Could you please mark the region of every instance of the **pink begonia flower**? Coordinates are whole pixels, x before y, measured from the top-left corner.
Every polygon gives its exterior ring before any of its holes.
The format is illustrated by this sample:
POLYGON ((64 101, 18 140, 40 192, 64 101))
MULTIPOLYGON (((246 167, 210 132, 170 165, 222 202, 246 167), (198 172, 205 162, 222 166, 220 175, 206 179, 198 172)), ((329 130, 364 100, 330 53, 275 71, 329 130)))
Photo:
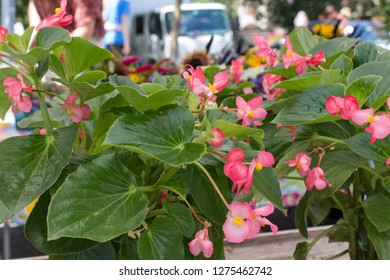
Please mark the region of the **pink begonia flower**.
POLYGON ((306 187, 308 191, 311 191, 314 186, 319 190, 320 190, 324 189, 327 185, 330 187, 332 186, 324 176, 324 172, 320 167, 316 167, 307 172, 306 183, 306 187))
POLYGON ((296 155, 294 160, 290 160, 283 163, 287 164, 289 167, 293 167, 295 166, 297 171, 301 177, 302 177, 306 176, 308 171, 310 170, 311 158, 306 154, 301 152, 296 155))
POLYGON ((263 102, 263 100, 261 96, 256 97, 252 99, 247 102, 240 96, 239 95, 236 99, 236 104, 238 109, 237 112, 237 116, 238 118, 243 120, 242 123, 243 126, 247 126, 251 125, 252 121, 257 127, 263 123, 258 120, 262 118, 263 118, 267 115, 267 111, 264 109, 260 107, 263 102))
POLYGON ((47 133, 46 128, 42 128, 40 129, 39 130, 39 134, 42 135, 46 135, 47 133))
POLYGON ((370 123, 374 121, 374 109, 370 108, 369 109, 357 110, 354 111, 351 116, 352 121, 359 125, 363 125, 367 123, 370 123))
POLYGON ((188 86, 195 94, 200 95, 198 94, 203 94, 205 86, 204 84, 205 82, 205 76, 203 71, 201 67, 199 65, 195 70, 191 65, 186 72, 183 73, 183 78, 187 80, 188 84, 188 86))
POLYGON ((91 114, 91 108, 86 104, 79 105, 75 104, 75 102, 78 98, 77 94, 70 94, 67 98, 64 104, 59 104, 62 108, 66 109, 67 114, 69 114, 72 121, 76 123, 80 122, 85 119, 89 118, 91 114))
POLYGON ((357 110, 353 112, 351 117, 354 122, 359 125, 363 125, 367 123, 371 124, 365 128, 365 131, 371 133, 370 138, 370 143, 374 143, 378 139, 382 139, 387 137, 390 133, 390 117, 386 115, 374 115, 374 109, 370 108, 369 109, 357 110))
POLYGON ((263 217, 270 215, 274 212, 274 207, 272 204, 268 204, 268 205, 258 208, 254 209, 253 211, 254 213, 257 217, 259 221, 260 225, 260 227, 264 227, 265 225, 269 225, 274 235, 276 235, 278 231, 278 227, 267 219, 263 217))
POLYGON ((268 74, 268 73, 264 75, 264 78, 262 84, 264 92, 267 94, 267 99, 270 100, 275 99, 282 95, 286 90, 287 89, 280 88, 276 88, 270 89, 273 85, 281 81, 282 81, 283 77, 278 75, 268 74))
POLYGON ((17 79, 10 77, 5 78, 2 84, 8 88, 5 88, 4 92, 10 95, 11 96, 18 96, 23 92, 32 92, 33 88, 25 83, 23 79, 23 77, 21 73, 17 73, 17 79))
POLYGON ((247 184, 244 185, 243 193, 248 193, 252 184, 254 179, 253 174, 255 169, 259 171, 260 171, 264 168, 262 167, 269 167, 273 165, 275 161, 273 155, 269 152, 263 151, 259 151, 258 154, 257 158, 253 159, 249 167, 247 180, 247 184))
POLYGON ((257 49, 256 51, 256 55, 260 58, 262 64, 267 64, 268 68, 276 65, 277 63, 277 59, 279 55, 276 49, 272 49, 268 43, 267 39, 263 36, 255 35, 254 38, 254 42, 257 49))
POLYGON ((130 56, 128 57, 127 57, 122 60, 122 64, 126 65, 127 66, 133 63, 138 61, 139 59, 138 57, 134 56, 130 56))
POLYGON ((8 29, 2 26, 0 26, 0 43, 2 43, 4 41, 5 37, 9 32, 8 29))
POLYGON ((55 9, 55 14, 48 17, 40 22, 36 28, 36 30, 39 30, 44 27, 49 26, 64 27, 70 25, 73 21, 73 16, 66 13, 67 0, 61 0, 60 4, 60 8, 55 9))
POLYGON ((333 115, 339 114, 339 116, 344 120, 350 120, 354 111, 359 110, 359 105, 357 100, 354 96, 350 95, 348 95, 344 98, 336 96, 330 96, 328 97, 326 102, 325 107, 328 112, 333 115))
POLYGON ((386 166, 389 166, 390 164, 390 157, 389 157, 386 162, 386 166))
POLYGON ((231 63, 230 72, 233 78, 233 81, 237 84, 239 84, 241 76, 244 74, 243 62, 241 58, 240 58, 236 60, 232 60, 231 63))
POLYGON ((324 52, 321 50, 319 50, 314 56, 310 56, 310 57, 307 62, 308 62, 308 64, 314 67, 315 67, 321 64, 322 63, 326 63, 326 60, 324 56, 324 52))
POLYGON ((224 133, 218 128, 213 128, 212 127, 211 132, 214 136, 214 138, 213 139, 209 139, 209 143, 214 147, 218 148, 222 147, 222 142, 224 141, 225 137, 224 133))
POLYGON ((224 174, 233 182, 232 189, 233 192, 237 190, 237 195, 239 195, 242 187, 244 186, 243 193, 247 193, 249 190, 252 183, 253 178, 248 177, 249 173, 248 167, 242 162, 245 157, 245 152, 238 148, 234 148, 227 154, 226 161, 224 167, 224 174))
POLYGON ((15 103, 15 104, 12 108, 13 113, 17 114, 19 111, 20 110, 24 112, 28 113, 31 111, 32 107, 32 102, 29 95, 26 95, 20 94, 17 96, 9 95, 9 99, 11 103, 15 103))
POLYGON ((227 241, 233 243, 240 243, 246 240, 251 232, 253 218, 254 218, 252 210, 249 204, 245 202, 241 202, 235 201, 230 205, 230 209, 227 215, 227 218, 223 226, 224 235, 227 241))
POLYGON ((216 101, 217 98, 215 94, 221 91, 228 85, 229 81, 229 76, 227 72, 225 71, 224 71, 217 73, 214 77, 213 84, 209 84, 207 88, 205 88, 205 92, 204 93, 207 98, 208 99, 213 102, 216 101))
POLYGON ((308 67, 307 61, 306 58, 301 56, 293 51, 291 42, 288 35, 286 38, 285 45, 287 49, 286 53, 282 56, 282 60, 286 69, 293 65, 297 74, 301 74, 307 71, 308 67))
POLYGON ((207 258, 211 257, 211 256, 213 252, 213 244, 209 239, 208 234, 208 230, 209 229, 205 228, 204 229, 197 232, 195 236, 195 239, 191 241, 188 245, 190 251, 192 255, 197 256, 203 251, 203 255, 207 258))

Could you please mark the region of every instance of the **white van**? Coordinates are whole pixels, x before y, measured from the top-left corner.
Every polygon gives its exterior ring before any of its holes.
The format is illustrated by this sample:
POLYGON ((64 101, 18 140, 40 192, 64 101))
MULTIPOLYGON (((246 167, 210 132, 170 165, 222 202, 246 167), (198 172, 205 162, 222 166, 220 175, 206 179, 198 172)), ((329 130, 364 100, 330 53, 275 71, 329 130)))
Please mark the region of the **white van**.
MULTIPOLYGON (((177 53, 175 60, 179 60, 187 53, 205 49, 208 43, 212 40, 209 52, 211 55, 220 54, 223 49, 233 43, 233 32, 231 28, 225 5, 214 3, 190 3, 181 5, 181 18, 179 30, 177 53)), ((174 5, 169 5, 154 9, 153 11, 141 13, 132 13, 131 46, 133 55, 143 57, 149 61, 156 61, 163 58, 170 58, 170 52, 171 38, 170 33, 172 29, 174 5)))

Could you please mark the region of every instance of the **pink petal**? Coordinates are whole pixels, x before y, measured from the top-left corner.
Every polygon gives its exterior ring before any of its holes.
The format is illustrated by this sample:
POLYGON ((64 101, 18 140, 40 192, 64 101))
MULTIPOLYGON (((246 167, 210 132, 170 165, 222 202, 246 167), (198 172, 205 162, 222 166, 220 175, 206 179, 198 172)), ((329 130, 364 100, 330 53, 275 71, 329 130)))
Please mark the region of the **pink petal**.
POLYGON ((201 241, 201 245, 202 251, 203 253, 206 258, 210 258, 213 252, 213 243, 209 240, 203 240, 201 241))
POLYGON ((257 207, 254 211, 257 216, 261 216, 264 217, 269 215, 274 212, 274 208, 273 204, 266 204, 268 205, 258 208, 257 207))
POLYGON ((66 98, 65 103, 66 104, 75 104, 75 101, 78 99, 78 95, 76 94, 71 94, 66 98))
POLYGON ((374 113, 374 109, 370 108, 369 109, 359 110, 355 110, 351 115, 352 121, 359 125, 362 125, 368 122, 369 122, 370 117, 373 117, 374 113))
POLYGON ((22 111, 28 113, 31 111, 32 107, 32 103, 30 97, 31 96, 21 96, 19 103, 18 101, 17 104, 18 108, 22 111))
POLYGON ((190 242, 189 241, 188 247, 189 245, 189 249, 192 255, 197 256, 199 255, 202 250, 202 248, 200 240, 197 238, 195 238, 195 239, 190 242))
POLYGON ((276 235, 278 231, 278 227, 267 219, 266 218, 262 218, 261 221, 264 225, 269 225, 274 235, 276 235))
POLYGON ((387 105, 390 111, 390 97, 388 97, 387 101, 387 105))
POLYGON ((390 164, 390 157, 389 157, 386 162, 386 166, 389 166, 390 164))
POLYGON ((247 102, 248 107, 249 107, 253 110, 259 107, 263 102, 263 98, 260 96, 253 98, 247 102))
POLYGON ((225 222, 222 229, 223 229, 225 237, 228 242, 235 243, 240 243, 246 240, 250 232, 250 226, 248 222, 243 222, 243 224, 239 226, 238 226, 233 223, 233 219, 229 218, 225 221, 225 222))
POLYGON ((342 97, 334 96, 329 96, 325 104, 325 107, 328 112, 329 113, 333 115, 338 114, 340 111, 344 106, 344 100, 342 97))
POLYGON ((84 105, 80 105, 80 109, 82 110, 82 115, 83 115, 82 119, 88 119, 90 117, 91 113, 91 108, 86 104, 82 104, 84 105))
POLYGON ((257 158, 261 165, 265 167, 267 167, 271 166, 275 163, 274 156, 273 157, 272 153, 264 151, 260 151, 257 158))
POLYGON ((253 218, 248 221, 248 222, 250 225, 250 230, 248 234, 247 239, 251 239, 257 236, 257 235, 260 231, 261 226, 260 223, 255 214, 253 214, 253 218))

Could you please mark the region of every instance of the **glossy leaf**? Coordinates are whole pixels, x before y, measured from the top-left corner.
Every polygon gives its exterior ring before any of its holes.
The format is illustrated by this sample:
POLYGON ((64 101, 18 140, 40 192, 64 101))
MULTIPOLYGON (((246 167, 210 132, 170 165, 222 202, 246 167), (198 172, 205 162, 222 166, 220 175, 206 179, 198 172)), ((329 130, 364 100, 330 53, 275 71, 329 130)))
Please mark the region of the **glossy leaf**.
POLYGON ((114 247, 111 242, 106 242, 87 250, 81 252, 76 254, 62 255, 50 255, 49 258, 51 260, 115 260, 116 258, 116 252, 114 247))
POLYGON ((15 137, 9 138, 0 143, 0 153, 2 158, 0 162, 0 191, 1 195, 0 200, 6 208, 8 213, 15 214, 21 210, 54 184, 63 169, 69 162, 76 133, 76 127, 72 126, 66 128, 55 130, 52 135, 30 135, 22 137, 15 137))
POLYGON ((12 46, 16 48, 20 53, 26 53, 28 50, 29 45, 34 29, 34 27, 28 27, 22 35, 14 34, 8 34, 6 37, 7 41, 12 44, 12 46))
POLYGON ((305 237, 306 238, 308 238, 308 233, 307 229, 308 221, 308 216, 307 216, 309 204, 310 200, 309 199, 310 194, 307 191, 299 201, 295 212, 294 219, 295 225, 299 231, 301 235, 305 237))
POLYGON ((80 166, 77 171, 69 175, 64 183, 53 197, 49 207, 48 220, 48 240, 55 240, 61 237, 85 238, 101 242, 104 242, 138 227, 142 222, 146 215, 147 200, 137 186, 134 174, 113 154, 108 154, 96 159, 93 162, 80 166))
POLYGON ((126 234, 125 236, 123 236, 120 242, 120 246, 119 250, 117 254, 117 259, 120 260, 139 260, 139 257, 137 249, 137 243, 138 243, 136 239, 129 238, 126 234))
POLYGON ((384 178, 382 182, 383 187, 385 188, 388 193, 390 193, 390 176, 388 176, 384 178))
POLYGON ((343 55, 340 56, 332 63, 330 68, 333 69, 338 69, 342 70, 342 75, 345 77, 347 77, 352 70, 353 68, 353 63, 351 59, 347 56, 343 54, 343 55))
POLYGON ((178 203, 172 203, 166 205, 166 209, 171 219, 176 222, 176 223, 179 227, 183 235, 189 238, 193 235, 195 228, 194 220, 192 214, 188 208, 182 204, 178 203))
POLYGON ((368 197, 363 203, 363 207, 367 217, 373 225, 377 228, 379 232, 387 231, 390 230, 390 199, 384 195, 380 194, 375 194, 368 197))
POLYGON ((182 107, 174 106, 168 106, 156 111, 151 111, 146 114, 139 116, 127 115, 120 118, 115 122, 108 132, 106 140, 103 144, 116 146, 154 157, 162 161, 174 166, 186 163, 191 163, 199 160, 205 151, 205 147, 203 144, 191 143, 194 126, 194 119, 191 112, 182 107))
POLYGON ((149 225, 147 230, 144 231, 140 238, 138 242, 138 252, 141 260, 175 260, 184 259, 184 247, 182 241, 182 234, 179 227, 171 218, 165 217, 156 217, 153 221, 151 225, 149 225))
POLYGON ((308 90, 299 95, 295 100, 295 102, 289 105, 278 114, 272 122, 273 123, 289 126, 292 125, 327 122, 339 118, 328 114, 325 108, 325 104, 328 97, 332 95, 335 96, 344 96, 345 87, 339 83, 334 85, 331 85, 315 87, 308 90))
POLYGON ((380 81, 382 80, 382 76, 372 75, 366 75, 355 80, 349 85, 348 86, 346 90, 346 95, 351 95, 355 96, 358 101, 360 107, 362 107, 371 94, 375 89, 380 81))
POLYGON ((157 84, 153 84, 145 85, 141 88, 132 84, 129 78, 117 76, 110 77, 110 83, 116 87, 116 88, 126 100, 127 102, 140 112, 143 112, 149 110, 155 110, 166 105, 174 103, 183 92, 182 90, 178 89, 166 89, 162 86, 157 84))
POLYGON ((298 27, 293 30, 289 35, 290 40, 294 51, 295 52, 302 56, 309 54, 312 49, 316 46, 317 42, 311 31, 308 28, 304 27, 298 27))
POLYGON ((47 241, 47 217, 49 204, 51 199, 49 193, 44 193, 39 199, 32 212, 29 217, 25 226, 25 236, 40 252, 51 255, 65 255, 78 253, 85 250, 89 249, 98 245, 100 243, 86 239, 66 238, 61 238, 57 240, 51 241, 47 241))
MULTIPOLYGON (((70 125, 72 121, 71 120, 69 116, 64 109, 57 105, 55 105, 51 108, 48 108, 48 111, 50 119, 51 124, 53 128, 58 128, 70 125)), ((23 119, 18 122, 19 127, 24 128, 39 128, 44 127, 44 124, 41 111, 39 110, 34 112, 29 116, 23 119)))
POLYGON ((355 59, 358 61, 358 65, 360 65, 371 62, 380 61, 390 61, 390 51, 386 50, 381 47, 376 45, 372 42, 362 42, 356 46, 355 51, 355 59))
POLYGON ((75 82, 95 82, 103 79, 106 78, 106 73, 102 71, 98 70, 91 70, 93 71, 88 71, 81 74, 74 79, 75 82))
POLYGON ((388 136, 387 138, 375 141, 376 142, 370 145, 370 133, 360 133, 345 141, 351 150, 357 154, 368 159, 377 161, 384 162, 390 157, 390 139, 388 136))
POLYGON ((368 237, 373 244, 376 251, 380 260, 390 260, 390 230, 379 232, 377 228, 371 223, 367 220, 364 223, 365 228, 367 229, 367 233, 368 237))
POLYGON ((110 93, 114 91, 115 89, 111 84, 107 82, 101 83, 99 85, 95 86, 90 84, 86 82, 82 82, 74 81, 75 82, 65 83, 69 88, 72 92, 77 93, 77 94, 82 102, 101 96, 110 93))
POLYGON ((348 52, 349 50, 353 48, 358 41, 357 39, 345 38, 346 37, 342 38, 335 38, 331 40, 328 40, 318 44, 311 51, 311 53, 314 54, 321 50, 324 52, 324 56, 325 56, 328 64, 331 64, 341 55, 348 52))
POLYGON ((236 137, 240 139, 248 139, 249 136, 256 136, 260 138, 264 138, 264 132, 262 129, 258 128, 254 128, 228 122, 224 120, 216 120, 214 124, 214 127, 219 129, 224 133, 225 137, 236 137))

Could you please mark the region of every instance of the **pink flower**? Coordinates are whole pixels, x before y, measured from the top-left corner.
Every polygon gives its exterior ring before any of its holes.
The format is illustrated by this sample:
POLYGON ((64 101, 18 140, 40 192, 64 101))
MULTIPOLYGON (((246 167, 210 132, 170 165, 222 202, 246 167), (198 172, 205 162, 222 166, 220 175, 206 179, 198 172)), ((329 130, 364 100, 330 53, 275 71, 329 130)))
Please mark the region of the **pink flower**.
POLYGON ((261 59, 261 63, 263 64, 267 64, 267 66, 271 67, 276 65, 277 63, 278 54, 277 50, 271 48, 266 38, 262 37, 264 36, 255 35, 254 40, 257 49, 256 51, 256 55, 261 59))
POLYGON ((9 95, 9 99, 11 103, 15 103, 15 104, 12 108, 12 110, 15 114, 19 112, 19 110, 28 113, 31 111, 32 107, 32 103, 29 95, 26 95, 20 94, 17 96, 9 95))
POLYGON ((253 178, 249 177, 249 171, 247 166, 242 162, 245 157, 245 153, 241 149, 237 148, 233 148, 227 155, 226 160, 224 167, 224 172, 227 177, 233 182, 232 189, 233 193, 237 188, 237 195, 239 195, 242 187, 244 186, 243 192, 244 194, 248 192, 252 183, 253 178))
POLYGON ((264 92, 267 94, 267 98, 268 100, 275 99, 282 95, 286 90, 287 89, 279 88, 275 88, 271 89, 272 86, 277 83, 281 81, 282 81, 283 77, 277 75, 269 74, 265 74, 264 78, 262 83, 264 92))
POLYGON ((9 32, 8 29, 2 26, 0 26, 0 44, 4 41, 5 37, 9 32))
POLYGON ((386 162, 386 166, 389 166, 390 164, 390 157, 389 157, 386 162))
POLYGON ((217 99, 216 98, 215 94, 221 91, 228 85, 229 81, 229 76, 227 72, 225 71, 224 71, 217 73, 214 77, 213 84, 209 84, 204 93, 207 98, 211 101, 213 102, 217 99))
POLYGON ((267 219, 263 217, 270 215, 274 212, 274 207, 272 204, 268 204, 268 205, 258 208, 254 209, 253 211, 259 221, 260 227, 265 227, 263 226, 269 225, 274 235, 276 235, 278 231, 278 227, 267 219))
POLYGON ((127 57, 122 60, 122 64, 126 65, 127 66, 133 63, 138 61, 139 59, 138 57, 134 56, 130 56, 128 57, 127 57))
POLYGON ((246 240, 251 233, 252 229, 252 222, 254 217, 250 206, 248 203, 235 201, 230 205, 230 209, 227 215, 227 218, 223 226, 223 230, 227 241, 233 243, 240 243, 246 240))
POLYGON ((322 63, 326 63, 326 60, 324 56, 324 52, 321 50, 314 55, 315 56, 310 56, 310 58, 308 60, 308 64, 314 67, 315 67, 321 64, 322 63))
POLYGON ((307 71, 308 67, 307 61, 306 58, 299 55, 293 51, 291 42, 288 35, 287 37, 286 35, 286 40, 285 45, 287 49, 286 53, 282 56, 282 60, 286 69, 293 65, 297 74, 301 74, 307 71))
POLYGON ((316 167, 311 170, 308 171, 306 179, 306 187, 308 191, 311 191, 314 186, 319 190, 320 190, 324 189, 327 185, 330 187, 332 186, 324 176, 324 174, 323 170, 319 167, 316 167))
POLYGON ((286 164, 290 167, 294 167, 295 166, 297 171, 301 177, 303 177, 307 175, 307 173, 310 169, 311 159, 307 154, 303 153, 299 153, 295 156, 295 160, 291 160, 284 162, 286 164))
POLYGON ((222 147, 222 142, 224 141, 225 137, 224 133, 218 128, 215 128, 211 129, 211 133, 215 136, 214 137, 213 139, 209 139, 209 143, 214 147, 218 148, 222 147))
POLYGON ((31 93, 33 89, 31 86, 29 86, 24 82, 23 77, 21 73, 17 73, 17 79, 16 79, 12 77, 5 78, 3 82, 3 85, 7 87, 4 91, 6 93, 10 95, 11 96, 18 96, 23 92, 29 92, 31 93))
POLYGON ((244 74, 243 63, 242 59, 240 57, 239 59, 231 61, 230 73, 232 74, 233 79, 236 84, 239 84, 241 76, 244 74))
POLYGON ((370 123, 370 125, 364 129, 365 131, 371 133, 370 139, 370 143, 374 143, 378 139, 382 139, 387 137, 390 133, 390 117, 386 115, 374 115, 374 109, 370 108, 369 109, 357 110, 352 113, 352 119, 357 125, 362 125, 366 123, 370 123))
POLYGON ((183 73, 183 78, 187 80, 188 84, 188 85, 195 94, 200 95, 198 94, 203 94, 204 90, 205 76, 203 71, 201 67, 199 66, 194 70, 193 66, 189 66, 188 70, 183 73))
POLYGON ((79 105, 75 104, 75 102, 78 98, 77 94, 70 94, 67 98, 64 104, 60 104, 61 107, 64 108, 69 115, 73 122, 77 123, 83 121, 81 120, 87 119, 91 115, 91 111, 90 107, 86 104, 79 105))
POLYGON ((370 123, 374 121, 374 109, 370 108, 368 109, 360 110, 356 110, 351 114, 352 121, 359 125, 363 125, 370 122, 370 123))
POLYGON ((47 133, 46 128, 43 128, 39 129, 40 136, 41 135, 46 135, 47 133))
POLYGON ((190 251, 192 255, 197 256, 202 252, 205 257, 208 258, 212 255, 213 251, 213 243, 209 240, 208 233, 208 229, 205 227, 204 229, 197 232, 195 236, 195 239, 191 241, 188 245, 190 251))
POLYGON ((263 102, 263 100, 261 96, 256 97, 252 99, 247 102, 240 96, 239 95, 236 99, 236 104, 238 109, 237 114, 238 118, 243 120, 242 123, 243 126, 247 126, 251 125, 252 121, 257 127, 263 123, 258 120, 262 118, 263 118, 267 115, 267 111, 264 109, 260 107, 263 102))
POLYGON ((36 28, 36 30, 39 30, 44 27, 49 26, 64 27, 71 24, 73 20, 73 16, 66 13, 67 0, 61 0, 60 7, 55 10, 55 14, 53 15, 48 17, 40 22, 36 28))
POLYGON ((353 112, 354 112, 359 109, 359 105, 357 100, 354 96, 350 95, 348 95, 344 98, 336 96, 330 96, 328 97, 326 102, 325 107, 328 112, 333 115, 339 114, 339 115, 342 119, 347 120, 351 119, 353 112))

